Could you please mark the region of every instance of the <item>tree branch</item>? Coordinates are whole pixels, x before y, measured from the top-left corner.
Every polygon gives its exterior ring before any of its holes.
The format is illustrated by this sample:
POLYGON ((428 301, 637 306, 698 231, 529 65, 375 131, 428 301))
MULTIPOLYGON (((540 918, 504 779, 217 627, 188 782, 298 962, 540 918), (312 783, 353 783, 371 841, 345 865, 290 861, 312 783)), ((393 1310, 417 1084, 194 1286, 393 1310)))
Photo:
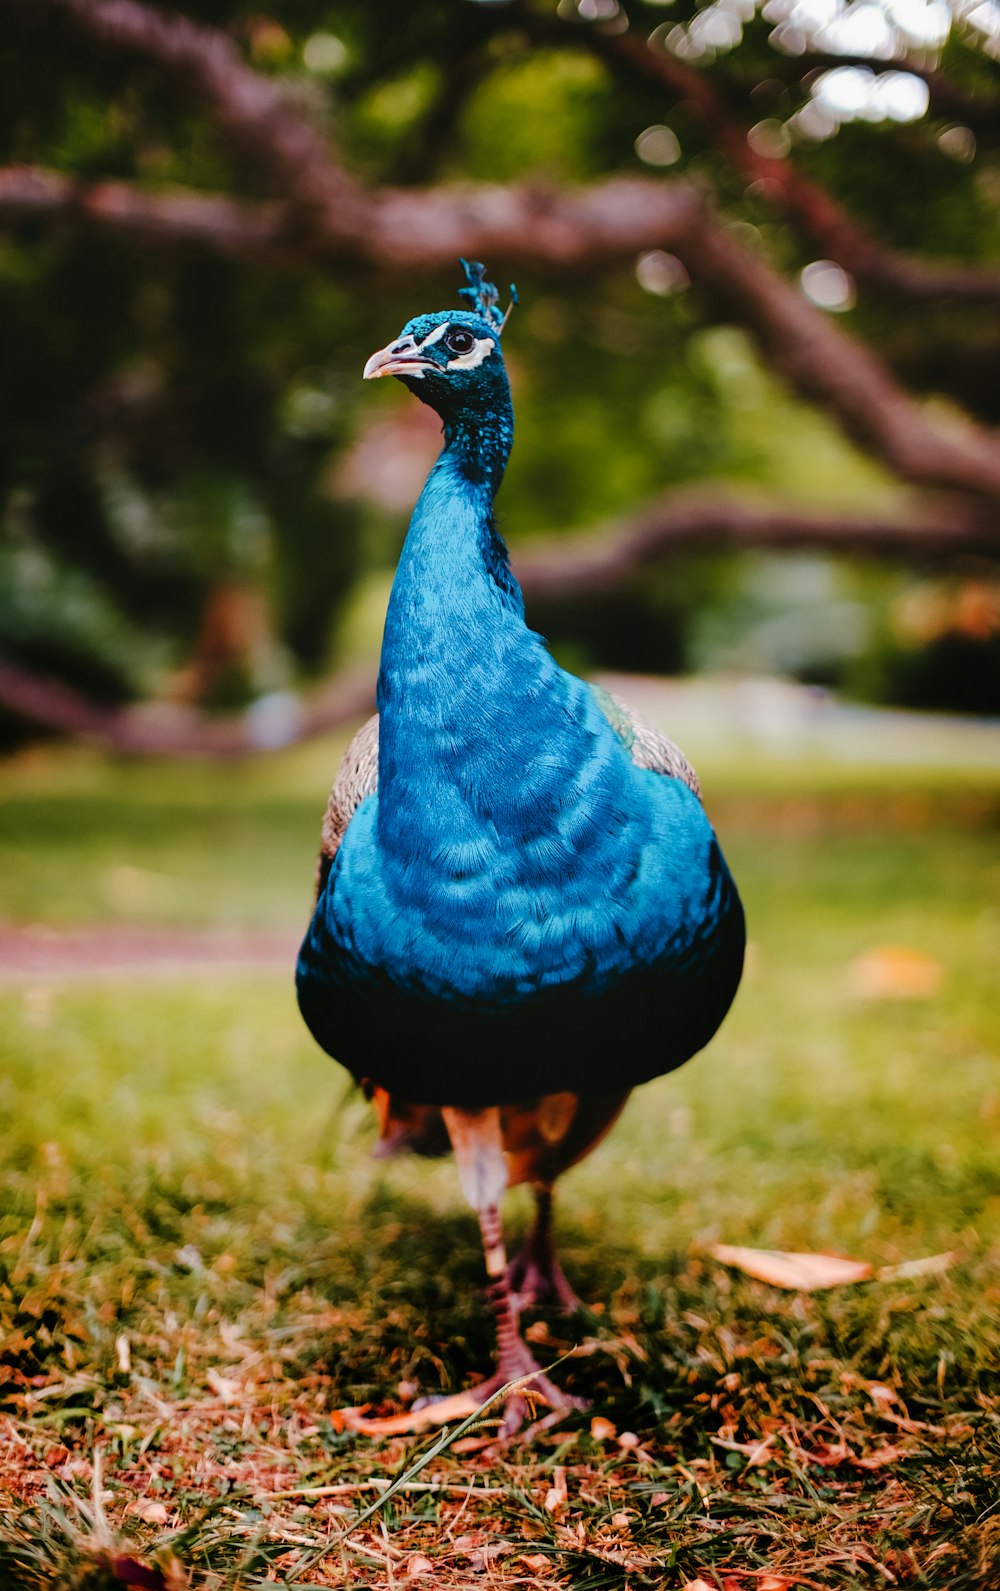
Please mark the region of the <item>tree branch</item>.
MULTIPOLYGON (((989 519, 956 505, 908 519, 820 514, 709 492, 673 494, 633 518, 595 531, 534 541, 516 556, 515 567, 528 600, 544 598, 551 602, 622 587, 642 571, 687 551, 724 547, 819 548, 866 557, 951 561, 962 556, 998 556, 1000 547, 989 519)), ((218 760, 255 756, 329 733, 354 721, 373 708, 373 670, 367 666, 335 676, 304 702, 288 693, 259 702, 246 712, 217 717, 165 703, 116 708, 90 701, 76 690, 10 660, 0 659, 0 704, 22 718, 51 730, 98 743, 116 754, 218 760)))
MULTIPOLYGON (((1000 496, 1000 448, 991 432, 968 423, 960 432, 935 431, 876 356, 836 327, 775 270, 740 245, 709 211, 693 187, 680 182, 616 179, 573 192, 545 193, 524 187, 365 191, 332 162, 323 139, 300 118, 273 83, 247 68, 225 35, 136 0, 45 0, 48 5, 98 41, 147 54, 204 101, 241 148, 259 160, 288 193, 275 247, 281 252, 392 269, 436 266, 463 254, 566 267, 618 262, 649 246, 669 248, 683 260, 692 279, 711 289, 731 319, 751 330, 766 355, 799 393, 829 410, 855 442, 915 484, 1000 496)), ((654 53, 630 34, 612 35, 588 29, 582 36, 598 52, 684 92, 719 122, 718 138, 757 177, 777 170, 814 228, 842 233, 841 213, 825 193, 802 183, 785 163, 754 155, 709 81, 673 57, 654 53)), ((71 199, 93 223, 110 215, 120 227, 128 207, 120 185, 103 183, 89 204, 78 188, 71 199)), ((226 233, 225 216, 198 211, 189 195, 187 230, 199 217, 206 230, 226 233)), ((248 223, 246 207, 228 214, 229 227, 248 223)), ((141 224, 161 223, 173 196, 141 224)))
POLYGON ((48 729, 97 743, 116 754, 217 760, 250 756, 270 751, 327 733, 369 712, 374 704, 374 679, 369 667, 336 675, 305 704, 289 692, 241 713, 213 716, 163 702, 117 707, 91 701, 73 688, 8 659, 0 659, 0 703, 12 713, 48 729))
POLYGON ((331 160, 327 139, 304 119, 278 84, 249 67, 225 32, 196 23, 182 13, 160 9, 141 0, 12 0, 31 20, 50 12, 63 17, 78 31, 100 46, 152 60, 171 79, 182 96, 203 104, 215 125, 225 131, 229 144, 247 158, 255 171, 266 173, 289 204, 313 230, 331 215, 349 215, 356 187, 346 172, 331 160))
POLYGON ((697 223, 675 247, 693 279, 714 288, 733 320, 746 326, 754 335, 768 362, 780 370, 794 390, 833 413, 847 435, 862 449, 881 458, 896 474, 915 484, 968 490, 995 497, 1000 494, 1000 445, 994 433, 969 422, 959 431, 932 428, 918 405, 895 383, 886 366, 865 346, 851 339, 760 257, 734 245, 732 238, 706 208, 697 223))
MULTIPOLYGON (((865 287, 927 301, 954 299, 993 304, 1000 303, 1000 272, 966 265, 928 263, 887 247, 851 218, 827 191, 803 176, 789 160, 757 152, 748 141, 746 128, 732 112, 726 98, 712 80, 662 47, 656 48, 629 32, 617 34, 578 25, 577 36, 591 51, 621 75, 656 83, 699 111, 709 139, 750 183, 759 183, 782 199, 791 217, 814 245, 852 274, 865 287)), ((547 37, 566 39, 567 25, 542 24, 547 37)))
MULTIPOLYGON (((141 0, 46 0, 38 9, 54 11, 100 45, 149 58, 174 80, 183 96, 197 99, 255 167, 267 173, 285 196, 290 211, 285 226, 293 235, 297 218, 314 239, 328 231, 333 241, 361 227, 367 207, 365 194, 343 169, 331 161, 326 139, 303 118, 278 85, 248 67, 227 35, 174 12, 161 11, 141 0)), ((960 298, 989 303, 1000 302, 1000 274, 959 265, 930 265, 885 247, 849 217, 826 191, 804 178, 788 161, 755 152, 719 88, 697 69, 628 32, 617 35, 595 27, 570 27, 524 13, 532 32, 565 44, 578 39, 615 70, 659 84, 699 109, 710 138, 750 182, 762 182, 781 194, 792 216, 819 248, 868 286, 921 299, 960 298)))
POLYGON ((294 257, 408 271, 450 264, 459 254, 565 269, 617 263, 654 246, 671 250, 683 261, 692 279, 715 294, 728 318, 752 332, 768 360, 801 395, 827 409, 856 444, 913 484, 1000 496, 1000 446, 992 432, 967 422, 959 429, 935 430, 870 349, 852 339, 761 258, 737 243, 688 183, 617 178, 579 190, 553 193, 522 187, 385 189, 359 195, 346 218, 338 213, 311 238, 277 206, 265 206, 262 216, 249 204, 191 194, 145 195, 125 184, 105 182, 90 190, 57 175, 16 168, 0 177, 0 218, 65 214, 98 226, 132 229, 141 237, 163 236, 176 210, 178 235, 240 251, 255 237, 259 259, 268 240, 279 260, 294 257))
POLYGON ((685 552, 736 548, 817 549, 863 557, 951 562, 962 556, 1000 557, 1000 540, 988 514, 971 512, 963 505, 940 505, 935 512, 924 511, 911 519, 812 512, 714 490, 671 493, 629 519, 597 530, 534 540, 515 556, 515 568, 526 596, 554 600, 613 589, 629 582, 640 572, 685 552))
POLYGON ((96 231, 118 233, 139 244, 160 246, 195 245, 241 257, 262 255, 277 262, 286 253, 290 261, 294 257, 287 241, 290 230, 287 208, 279 202, 251 202, 179 188, 153 192, 116 180, 87 182, 32 165, 0 169, 0 227, 36 221, 48 224, 66 224, 96 231))

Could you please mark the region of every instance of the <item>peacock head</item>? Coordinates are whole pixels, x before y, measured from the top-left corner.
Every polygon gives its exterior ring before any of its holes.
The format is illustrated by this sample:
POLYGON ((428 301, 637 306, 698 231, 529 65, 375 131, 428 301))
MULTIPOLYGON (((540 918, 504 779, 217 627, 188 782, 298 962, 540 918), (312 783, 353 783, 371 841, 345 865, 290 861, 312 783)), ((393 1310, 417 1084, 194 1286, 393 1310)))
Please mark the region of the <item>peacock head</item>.
MULTIPOLYGON (((422 314, 408 321, 397 339, 371 356, 364 369, 365 380, 394 374, 422 400, 435 409, 447 426, 462 420, 484 419, 510 406, 509 387, 499 340, 507 317, 499 312, 497 288, 484 280, 486 270, 480 263, 462 261, 468 283, 459 294, 470 302, 471 308, 422 314)), ((512 287, 512 303, 517 301, 512 287)))

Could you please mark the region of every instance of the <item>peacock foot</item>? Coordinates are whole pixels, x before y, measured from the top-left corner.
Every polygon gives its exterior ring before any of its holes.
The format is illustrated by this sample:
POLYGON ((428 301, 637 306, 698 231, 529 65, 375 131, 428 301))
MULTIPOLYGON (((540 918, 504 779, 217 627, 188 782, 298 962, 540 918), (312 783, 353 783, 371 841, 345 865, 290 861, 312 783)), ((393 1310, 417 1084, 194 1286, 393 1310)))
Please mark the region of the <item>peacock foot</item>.
POLYGON ((518 1315, 526 1309, 553 1304, 570 1316, 585 1307, 569 1283, 555 1255, 551 1250, 540 1253, 529 1240, 509 1263, 507 1275, 513 1309, 518 1315))
POLYGON ((570 1413, 581 1411, 589 1407, 587 1400, 566 1393, 549 1378, 537 1363, 523 1342, 518 1339, 515 1347, 500 1357, 497 1369, 493 1376, 471 1389, 472 1395, 484 1403, 511 1382, 522 1382, 505 1399, 504 1412, 499 1434, 501 1441, 509 1440, 520 1432, 527 1417, 533 1417, 538 1404, 545 1404, 551 1412, 543 1418, 532 1423, 525 1435, 525 1440, 539 1430, 547 1428, 570 1413))

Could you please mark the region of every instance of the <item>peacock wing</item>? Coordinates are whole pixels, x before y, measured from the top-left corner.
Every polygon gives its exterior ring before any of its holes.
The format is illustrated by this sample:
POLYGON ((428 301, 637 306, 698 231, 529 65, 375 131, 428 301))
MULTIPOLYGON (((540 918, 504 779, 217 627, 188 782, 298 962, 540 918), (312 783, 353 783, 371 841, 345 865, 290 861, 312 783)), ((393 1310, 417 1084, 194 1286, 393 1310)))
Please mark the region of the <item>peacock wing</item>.
POLYGON ((323 821, 316 890, 317 899, 324 888, 331 864, 355 811, 365 798, 375 793, 378 781, 379 717, 375 713, 355 734, 346 748, 333 785, 323 821))
POLYGON ((638 767, 679 779, 701 800, 701 786, 696 772, 679 747, 616 694, 592 682, 591 689, 604 715, 638 767))

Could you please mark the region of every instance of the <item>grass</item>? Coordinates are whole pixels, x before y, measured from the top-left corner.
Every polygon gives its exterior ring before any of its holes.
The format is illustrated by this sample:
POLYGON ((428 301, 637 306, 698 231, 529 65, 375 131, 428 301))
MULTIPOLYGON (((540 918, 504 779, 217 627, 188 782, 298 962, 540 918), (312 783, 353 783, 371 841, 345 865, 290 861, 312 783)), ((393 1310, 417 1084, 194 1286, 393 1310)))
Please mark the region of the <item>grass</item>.
MULTIPOLYGON (((718 1591, 782 1586, 988 1588, 1000 1583, 1000 1088, 996 970, 1000 956, 999 789, 986 777, 804 768, 794 777, 722 762, 701 771, 747 905, 754 948, 744 989, 721 1035, 694 1065, 640 1090, 607 1143, 562 1183, 558 1221, 564 1265, 593 1311, 570 1323, 544 1312, 530 1318, 535 1351, 564 1383, 594 1405, 526 1447, 449 1445, 417 1473, 430 1436, 373 1442, 344 1429, 337 1410, 362 1403, 390 1413, 422 1393, 457 1389, 488 1369, 491 1346, 478 1241, 449 1162, 371 1162, 369 1109, 301 1028, 288 974, 238 970, 0 983, 0 1486, 0 1585, 8 1587, 288 1583, 352 1586, 680 1587, 697 1577, 718 1591), (949 1251, 948 1270, 805 1295, 783 1292, 717 1265, 707 1250, 715 1242, 845 1252, 884 1268, 949 1251), (863 998, 855 964, 875 947, 909 945, 941 966, 941 989, 917 1000, 863 998), (401 1489, 365 1520, 385 1481, 409 1476, 401 1489)), ((43 752, 4 772, 0 867, 11 924, 102 921, 292 929, 307 913, 314 838, 334 749, 323 746, 250 771, 116 767, 89 755, 43 752)), ((509 1199, 513 1231, 528 1218, 520 1192, 509 1199)))

